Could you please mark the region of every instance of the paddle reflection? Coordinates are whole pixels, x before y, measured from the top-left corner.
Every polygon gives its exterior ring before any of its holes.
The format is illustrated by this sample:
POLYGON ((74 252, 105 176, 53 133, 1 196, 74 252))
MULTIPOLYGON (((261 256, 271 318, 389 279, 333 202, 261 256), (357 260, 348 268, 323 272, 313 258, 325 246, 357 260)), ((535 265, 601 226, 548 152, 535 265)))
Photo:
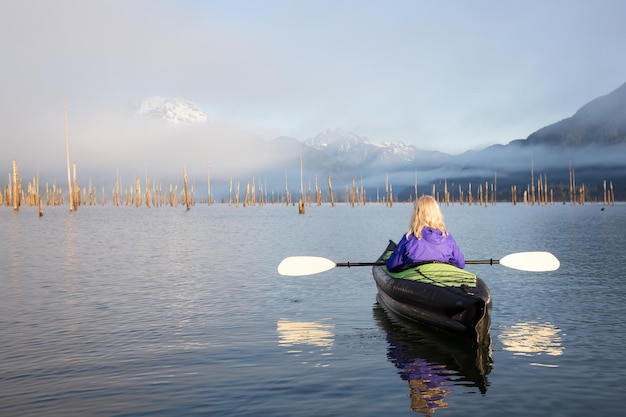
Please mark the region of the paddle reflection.
POLYGON ((450 407, 445 398, 458 386, 479 388, 480 393, 485 394, 488 386, 486 376, 491 370, 492 359, 490 346, 477 347, 464 339, 442 333, 406 320, 387 310, 377 303, 373 309, 374 318, 387 334, 389 361, 396 366, 402 379, 408 381, 410 389, 411 409, 425 415, 430 415, 440 408, 450 407))
POLYGON ((334 324, 326 323, 324 319, 320 321, 300 322, 281 319, 277 321, 277 331, 279 335, 279 346, 292 346, 300 344, 304 344, 322 347, 331 347, 334 342, 334 324))
MULTIPOLYGON (((563 354, 563 350, 561 334, 561 330, 551 323, 527 322, 520 322, 503 330, 498 336, 504 347, 504 350, 514 352, 515 355, 528 356, 539 356, 543 355, 554 356, 559 356, 563 354)), ((531 365, 556 367, 557 365, 542 363, 531 363, 531 365)))
POLYGON ((306 322, 281 319, 277 323, 277 331, 279 338, 279 346, 290 348, 288 353, 302 359, 302 364, 311 364, 316 367, 325 367, 329 365, 323 358, 330 356, 335 337, 334 332, 334 324, 327 322, 331 319, 323 319, 319 321, 312 321, 306 322), (315 349, 305 349, 306 346, 315 347, 315 349))

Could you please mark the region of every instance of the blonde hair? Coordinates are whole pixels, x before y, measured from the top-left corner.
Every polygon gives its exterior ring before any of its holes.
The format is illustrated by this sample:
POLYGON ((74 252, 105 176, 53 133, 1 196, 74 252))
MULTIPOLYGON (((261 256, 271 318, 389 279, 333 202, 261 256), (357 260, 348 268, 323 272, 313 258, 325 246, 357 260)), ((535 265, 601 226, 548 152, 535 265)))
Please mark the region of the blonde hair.
POLYGON ((422 237, 422 230, 424 227, 428 227, 439 230, 443 233, 444 236, 448 234, 444 221, 443 215, 437 202, 432 196, 422 196, 415 204, 412 217, 407 234, 407 239, 411 233, 418 239, 422 237))

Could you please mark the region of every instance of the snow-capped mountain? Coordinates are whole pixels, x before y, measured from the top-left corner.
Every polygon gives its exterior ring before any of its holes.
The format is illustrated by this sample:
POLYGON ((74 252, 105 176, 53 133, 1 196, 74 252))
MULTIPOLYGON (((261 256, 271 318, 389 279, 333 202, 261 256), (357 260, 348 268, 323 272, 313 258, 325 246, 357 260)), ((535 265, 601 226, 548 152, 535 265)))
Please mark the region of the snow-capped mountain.
POLYGON ((369 145, 377 146, 368 139, 368 138, 351 132, 347 132, 341 129, 326 129, 314 137, 306 140, 304 145, 319 150, 323 150, 329 153, 336 153, 349 152, 354 146, 369 145))
POLYGON ((170 125, 203 123, 210 121, 206 112, 194 103, 179 97, 170 98, 166 98, 159 96, 153 96, 143 100, 136 109, 135 116, 142 119, 157 119, 166 121, 170 125))
MULTIPOLYGON (((272 154, 281 155, 285 158, 278 164, 261 174, 262 176, 280 181, 286 178, 297 178, 301 175, 300 166, 303 172, 304 178, 322 180, 328 175, 338 184, 347 184, 356 178, 367 187, 380 185, 380 181, 384 181, 387 175, 401 188, 410 186, 412 191, 417 169, 421 172, 424 179, 426 171, 438 171, 452 156, 440 152, 423 150, 399 141, 389 141, 378 143, 368 137, 340 129, 325 129, 318 134, 303 141, 290 137, 278 137, 268 142, 272 154)), ((259 175, 258 171, 250 175, 259 175)))
POLYGON ((430 160, 440 160, 444 155, 437 152, 425 151, 420 151, 416 147, 399 142, 390 142, 376 143, 364 136, 338 129, 326 129, 314 137, 307 139, 304 143, 305 147, 321 152, 330 159, 342 164, 353 166, 365 163, 371 166, 395 166, 415 163, 416 159, 426 157, 430 160))

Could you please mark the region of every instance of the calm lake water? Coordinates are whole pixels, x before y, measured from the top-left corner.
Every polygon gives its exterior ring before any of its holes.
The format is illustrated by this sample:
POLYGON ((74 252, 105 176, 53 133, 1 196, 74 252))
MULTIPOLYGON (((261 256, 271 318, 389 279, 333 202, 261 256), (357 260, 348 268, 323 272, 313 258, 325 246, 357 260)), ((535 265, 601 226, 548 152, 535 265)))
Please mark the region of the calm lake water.
POLYGON ((625 260, 626 203, 604 209, 598 204, 533 207, 508 205, 443 207, 447 223, 468 259, 495 259, 516 251, 551 250, 562 262, 559 271, 544 273, 519 272, 501 266, 473 265, 467 267, 487 281, 493 296, 491 352, 477 351, 456 339, 403 322, 387 314, 376 302, 376 288, 369 267, 339 268, 317 275, 296 278, 279 276, 275 268, 285 256, 318 255, 340 262, 374 262, 390 239, 398 240, 408 226, 411 204, 397 204, 390 208, 373 204, 362 207, 307 207, 306 215, 297 215, 297 207, 271 206, 253 207, 197 206, 187 213, 183 208, 82 207, 73 214, 65 207, 47 207, 41 219, 35 209, 0 207, 0 369, 0 416, 408 416, 434 413, 438 416, 581 416, 622 414, 626 387, 624 319, 626 315, 625 260))

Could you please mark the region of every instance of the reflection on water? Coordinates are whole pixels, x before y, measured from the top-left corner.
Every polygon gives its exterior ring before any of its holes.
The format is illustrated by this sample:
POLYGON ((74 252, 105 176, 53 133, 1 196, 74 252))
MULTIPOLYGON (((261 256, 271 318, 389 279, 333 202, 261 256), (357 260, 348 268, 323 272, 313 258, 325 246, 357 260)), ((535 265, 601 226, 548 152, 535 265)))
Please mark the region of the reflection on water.
POLYGON ((454 390, 454 386, 477 387, 482 394, 486 393, 488 385, 486 375, 490 372, 492 360, 490 346, 477 347, 465 340, 455 336, 447 335, 406 320, 386 310, 378 302, 372 311, 378 324, 387 332, 388 358, 398 369, 402 379, 408 381, 410 389, 411 407, 413 411, 428 415, 440 408, 450 407, 445 398, 454 390))
MULTIPOLYGON (((544 323, 532 322, 520 322, 503 330, 498 337, 504 346, 504 349, 512 352, 516 355, 529 356, 538 356, 542 355, 559 356, 563 354, 563 349, 561 335, 561 330, 549 322, 544 323)), ((557 365, 544 364, 540 363, 531 363, 531 365, 556 367, 557 365)))
MULTIPOLYGON (((289 353, 299 356, 305 353, 312 354, 319 353, 323 356, 330 356, 335 336, 333 330, 335 325, 326 321, 331 320, 326 318, 319 321, 302 322, 283 319, 278 320, 277 325, 277 330, 279 338, 278 346, 285 347, 300 347, 298 348, 290 349, 289 353), (322 348, 314 351, 304 351, 302 345, 305 345, 322 348)), ((329 364, 323 363, 315 363, 315 367, 325 367, 329 364)), ((303 364, 309 363, 309 361, 304 359, 303 364)))
POLYGON ((451 373, 444 366, 434 366, 430 365, 424 361, 416 360, 413 363, 409 364, 402 373, 402 378, 408 380, 411 391, 411 410, 425 414, 432 414, 437 408, 446 408, 450 405, 445 401, 445 397, 452 391, 447 385, 449 382, 448 378, 451 373))

